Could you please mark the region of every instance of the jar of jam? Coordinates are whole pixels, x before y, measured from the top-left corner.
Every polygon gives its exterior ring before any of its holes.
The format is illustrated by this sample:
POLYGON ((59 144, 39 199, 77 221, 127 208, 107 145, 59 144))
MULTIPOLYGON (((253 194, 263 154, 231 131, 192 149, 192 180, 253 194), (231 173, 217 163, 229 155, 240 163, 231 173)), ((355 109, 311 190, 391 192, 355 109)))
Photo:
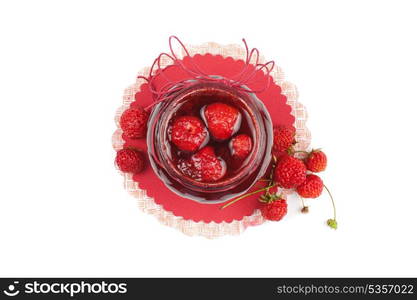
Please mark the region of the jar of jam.
POLYGON ((245 86, 239 89, 233 88, 220 81, 206 82, 195 80, 190 80, 185 88, 170 94, 165 101, 155 105, 148 122, 147 142, 149 158, 154 171, 170 190, 184 197, 203 203, 220 203, 243 194, 255 184, 264 175, 271 162, 271 152, 273 136, 271 118, 263 103, 252 93, 245 91, 245 86))

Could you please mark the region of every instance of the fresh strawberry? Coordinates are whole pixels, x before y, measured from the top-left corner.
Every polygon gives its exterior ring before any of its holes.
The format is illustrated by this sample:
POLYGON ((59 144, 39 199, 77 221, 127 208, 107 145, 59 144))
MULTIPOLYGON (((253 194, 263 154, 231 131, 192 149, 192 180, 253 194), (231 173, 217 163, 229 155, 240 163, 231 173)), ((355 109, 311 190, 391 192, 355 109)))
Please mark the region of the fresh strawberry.
POLYGON ((208 182, 213 182, 217 181, 223 177, 226 173, 226 165, 224 161, 220 158, 216 156, 214 148, 210 146, 206 146, 191 156, 190 160, 180 160, 178 166, 179 169, 187 176, 199 181, 208 182))
POLYGON ((216 102, 208 105, 203 108, 202 112, 202 116, 205 121, 209 131, 213 138, 220 140, 224 140, 228 139, 235 133, 239 130, 241 121, 241 115, 239 111, 234 107, 220 102, 216 102))
POLYGON ((176 119, 173 124, 171 130, 171 141, 181 150, 185 151, 192 152, 196 151, 205 145, 208 141, 209 135, 203 123, 199 118, 192 116, 183 116, 176 119))
POLYGON ((305 160, 305 162, 307 169, 313 172, 321 172, 325 170, 327 165, 327 157, 323 151, 319 150, 312 150, 305 160))
POLYGON ((124 135, 128 138, 135 139, 141 138, 146 136, 147 127, 147 123, 149 115, 141 106, 137 108, 130 108, 124 111, 121 116, 120 121, 120 126, 123 131, 124 135))
POLYGON ((287 203, 285 199, 279 198, 274 200, 268 201, 265 202, 261 200, 263 203, 260 209, 263 217, 268 220, 274 221, 278 221, 282 219, 287 213, 287 203))
POLYGON ((239 134, 231 139, 229 145, 232 157, 233 157, 241 161, 245 159, 248 156, 252 149, 252 141, 250 137, 248 135, 244 134, 239 134))
POLYGON ((274 133, 273 146, 273 150, 274 154, 278 155, 286 151, 294 144, 295 144, 295 129, 293 126, 287 125, 279 125, 275 127, 273 133, 274 133))
POLYGON ((297 187, 297 192, 301 197, 306 198, 316 198, 320 196, 323 190, 324 185, 320 177, 316 175, 310 174, 306 176, 306 181, 297 187))
POLYGON ((276 166, 274 173, 274 181, 280 186, 284 188, 295 188, 304 182, 306 178, 306 168, 303 161, 292 156, 286 155, 279 160, 276 166))
POLYGON ((145 163, 144 158, 141 152, 133 149, 128 148, 126 149, 122 149, 117 152, 115 161, 117 165, 122 172, 133 173, 138 173, 142 171, 144 167, 145 163))

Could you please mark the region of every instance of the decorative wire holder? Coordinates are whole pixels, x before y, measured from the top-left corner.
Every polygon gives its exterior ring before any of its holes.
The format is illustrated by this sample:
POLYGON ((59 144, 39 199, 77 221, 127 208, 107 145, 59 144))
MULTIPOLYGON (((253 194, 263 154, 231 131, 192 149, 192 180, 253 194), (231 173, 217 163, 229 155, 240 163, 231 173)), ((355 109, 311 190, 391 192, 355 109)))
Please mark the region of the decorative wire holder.
POLYGON ((275 65, 275 61, 269 61, 265 63, 261 63, 259 50, 256 48, 249 49, 245 39, 242 39, 246 52, 246 56, 243 68, 236 74, 227 78, 221 78, 215 77, 201 70, 199 66, 195 64, 192 56, 185 45, 175 36, 171 36, 169 39, 170 54, 163 52, 155 59, 151 67, 147 76, 139 75, 138 78, 143 79, 148 82, 150 90, 154 98, 154 102, 144 109, 150 110, 155 105, 165 100, 170 97, 169 95, 178 91, 185 89, 193 84, 190 79, 202 82, 217 82, 222 83, 227 86, 243 92, 256 93, 262 92, 269 88, 271 78, 269 76, 275 65), (258 71, 265 72, 268 78, 266 85, 262 88, 255 90, 241 87, 254 82, 254 78, 258 71), (186 80, 180 81, 171 79, 162 71, 173 67, 178 67, 191 77, 186 80), (182 56, 178 57, 173 47, 173 41, 177 41, 182 50, 182 56), (153 81, 160 76, 166 80, 165 84, 158 88, 153 81), (182 61, 185 57, 189 58, 189 66, 182 61), (166 60, 171 61, 171 64, 166 65, 166 60), (253 56, 255 58, 253 63, 253 56))

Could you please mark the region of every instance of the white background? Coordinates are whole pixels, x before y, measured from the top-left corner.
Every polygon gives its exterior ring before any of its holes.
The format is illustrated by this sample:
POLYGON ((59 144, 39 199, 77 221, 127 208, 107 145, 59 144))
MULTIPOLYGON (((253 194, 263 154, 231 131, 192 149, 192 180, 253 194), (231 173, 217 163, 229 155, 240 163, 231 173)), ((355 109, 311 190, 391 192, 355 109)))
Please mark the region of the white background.
POLYGON ((154 1, 2 1, 0 5, 0 177, 0 276, 17 276, 417 276, 416 241, 417 216, 416 176, 417 38, 416 1, 179 1, 154 1), (340 228, 335 232, 323 224, 332 212, 329 198, 325 196, 310 202, 312 212, 308 215, 299 214, 300 203, 294 199, 290 203, 290 213, 284 221, 250 228, 243 235, 210 240, 200 237, 189 237, 140 212, 134 199, 123 189, 122 178, 114 168, 111 136, 116 127, 113 121, 115 110, 121 105, 123 89, 134 82, 137 71, 150 63, 159 52, 167 50, 167 38, 174 33, 191 45, 213 40, 220 43, 239 43, 243 36, 269 59, 273 59, 284 69, 287 79, 298 86, 301 102, 307 106, 310 117, 308 124, 313 136, 312 146, 324 148, 329 158, 329 166, 323 177, 336 198, 340 228))

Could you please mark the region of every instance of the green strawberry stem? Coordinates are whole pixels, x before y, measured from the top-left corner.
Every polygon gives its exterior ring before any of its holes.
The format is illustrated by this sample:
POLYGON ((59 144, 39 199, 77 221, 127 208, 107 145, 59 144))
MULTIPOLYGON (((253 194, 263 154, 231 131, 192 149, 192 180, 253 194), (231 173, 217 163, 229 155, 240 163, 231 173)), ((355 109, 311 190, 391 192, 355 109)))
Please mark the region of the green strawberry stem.
POLYGON ((303 208, 306 207, 304 200, 304 198, 302 197, 300 197, 302 202, 303 208))
POLYGON ((227 203, 219 209, 223 209, 237 202, 242 199, 247 198, 245 197, 251 196, 263 191, 267 191, 271 188, 276 186, 278 184, 274 184, 272 185, 268 185, 268 186, 257 190, 243 195, 227 203))
POLYGON ((334 229, 337 229, 336 212, 336 208, 334 200, 332 195, 330 191, 325 184, 324 187, 328 193, 331 199, 333 207, 334 218, 327 221, 328 226, 329 226, 334 229))

